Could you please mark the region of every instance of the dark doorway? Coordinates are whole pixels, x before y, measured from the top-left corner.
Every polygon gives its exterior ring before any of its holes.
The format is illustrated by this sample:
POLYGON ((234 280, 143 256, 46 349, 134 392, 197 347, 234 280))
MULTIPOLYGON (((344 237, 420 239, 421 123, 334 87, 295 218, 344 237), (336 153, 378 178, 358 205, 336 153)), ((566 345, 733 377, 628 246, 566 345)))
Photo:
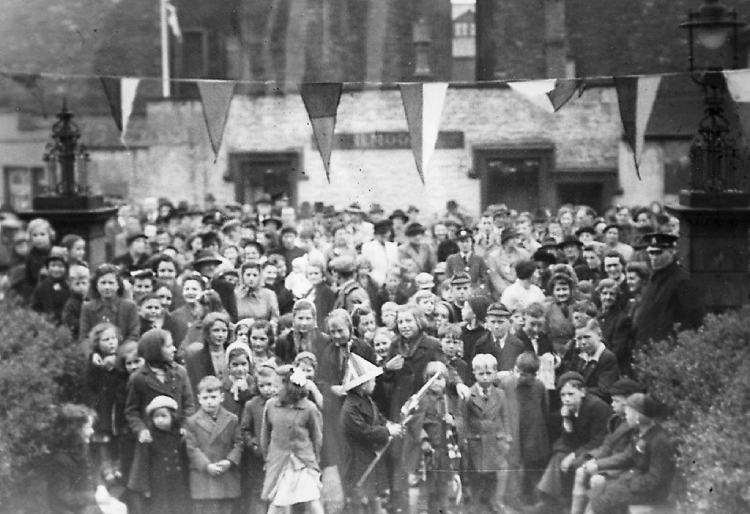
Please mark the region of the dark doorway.
POLYGON ((298 153, 250 153, 248 154, 233 154, 230 158, 230 171, 235 183, 235 196, 237 201, 241 203, 254 203, 264 194, 274 195, 285 193, 290 197, 292 205, 296 203, 297 182, 300 171, 300 159, 298 153))
POLYGON ((540 163, 539 159, 502 159, 498 158, 486 160, 486 172, 488 193, 487 197, 488 205, 502 203, 519 211, 530 211, 538 207, 539 175, 540 163))
POLYGON ((602 212, 603 186, 602 182, 576 182, 574 183, 558 183, 557 187, 558 199, 559 204, 586 205, 590 206, 597 212, 602 212))
POLYGON ((552 154, 552 147, 540 147, 522 148, 476 149, 474 153, 475 171, 482 180, 482 208, 495 204, 505 204, 510 208, 519 211, 530 211, 549 204, 551 196, 547 190, 552 154))

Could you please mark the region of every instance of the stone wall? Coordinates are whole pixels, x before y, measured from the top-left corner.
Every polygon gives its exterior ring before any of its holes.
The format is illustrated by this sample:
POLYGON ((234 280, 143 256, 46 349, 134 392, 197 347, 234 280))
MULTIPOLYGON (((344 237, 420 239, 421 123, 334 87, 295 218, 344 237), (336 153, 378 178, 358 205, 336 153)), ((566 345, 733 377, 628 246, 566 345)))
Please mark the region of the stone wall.
MULTIPOLYGON (((296 152, 301 158, 303 178, 298 182, 298 202, 305 201, 342 205, 358 200, 365 206, 378 201, 387 211, 414 204, 429 215, 441 211, 447 200, 453 199, 476 215, 480 209, 480 180, 472 177, 474 148, 511 148, 533 144, 553 145, 554 149, 553 173, 570 173, 579 170, 604 170, 623 169, 629 173, 620 143, 621 129, 615 93, 612 88, 592 88, 556 114, 547 114, 507 88, 450 88, 447 95, 441 123, 441 131, 461 131, 464 136, 464 147, 457 149, 436 149, 426 173, 426 185, 420 182, 411 151, 406 149, 378 150, 334 150, 331 161, 331 183, 327 183, 322 162, 312 139, 312 131, 301 99, 298 95, 254 97, 238 96, 233 99, 222 147, 216 161, 210 148, 199 103, 154 102, 148 105, 145 118, 133 124, 143 133, 130 135, 138 144, 128 149, 92 148, 92 178, 106 193, 115 183, 127 185, 126 195, 135 198, 160 196, 200 203, 206 193, 212 193, 221 203, 235 199, 234 183, 226 180, 231 154, 259 152, 296 152)), ((338 114, 336 134, 408 130, 398 90, 343 93, 338 114)), ((637 195, 645 191, 629 177, 621 183, 637 188, 637 195)), ((648 157, 643 166, 658 168, 658 163, 648 157)), ((649 196, 659 197, 652 189, 649 196)))

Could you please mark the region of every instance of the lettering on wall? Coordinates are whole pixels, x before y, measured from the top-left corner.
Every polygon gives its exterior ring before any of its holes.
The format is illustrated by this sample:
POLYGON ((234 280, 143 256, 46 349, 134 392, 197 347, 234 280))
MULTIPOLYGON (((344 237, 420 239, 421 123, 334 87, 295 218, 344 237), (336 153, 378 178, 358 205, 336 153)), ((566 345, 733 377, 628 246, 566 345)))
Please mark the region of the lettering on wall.
MULTIPOLYGON (((404 130, 403 132, 374 132, 352 133, 342 133, 334 135, 333 149, 344 150, 392 150, 396 149, 411 150, 410 134, 404 130)), ((460 131, 447 131, 439 133, 436 145, 436 149, 459 149, 464 148, 464 133, 460 131)), ((313 138, 312 145, 316 145, 313 138)))

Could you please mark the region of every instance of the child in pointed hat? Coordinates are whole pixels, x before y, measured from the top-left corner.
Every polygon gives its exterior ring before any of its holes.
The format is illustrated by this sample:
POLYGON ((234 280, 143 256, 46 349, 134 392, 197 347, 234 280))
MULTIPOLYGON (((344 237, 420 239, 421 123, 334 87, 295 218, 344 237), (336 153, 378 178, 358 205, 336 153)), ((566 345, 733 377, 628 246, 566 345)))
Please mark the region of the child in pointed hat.
POLYGON ((357 483, 365 472, 370 464, 377 456, 377 452, 385 446, 390 438, 398 435, 402 432, 399 424, 388 422, 371 399, 376 377, 382 374, 383 370, 356 354, 351 353, 343 385, 347 392, 340 418, 344 438, 343 463, 341 476, 348 507, 347 512, 358 514, 367 514, 379 512, 378 496, 387 486, 387 478, 383 461, 379 461, 368 477, 360 487, 357 483))

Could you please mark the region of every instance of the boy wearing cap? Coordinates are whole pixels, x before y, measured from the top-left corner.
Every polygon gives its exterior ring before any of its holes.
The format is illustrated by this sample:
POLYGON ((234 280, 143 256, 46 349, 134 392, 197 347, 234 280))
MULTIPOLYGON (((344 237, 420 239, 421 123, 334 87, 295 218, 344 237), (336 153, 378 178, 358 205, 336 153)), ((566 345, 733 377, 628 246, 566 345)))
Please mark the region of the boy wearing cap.
POLYGON ((653 274, 642 292, 639 309, 633 322, 635 328, 637 345, 645 345, 668 338, 673 332, 675 324, 679 324, 682 329, 695 329, 701 326, 705 312, 702 298, 696 285, 676 261, 676 245, 678 237, 670 234, 654 233, 644 237, 653 274))
POLYGON ((574 476, 572 472, 584 462, 585 455, 601 445, 607 433, 607 424, 612 414, 612 408, 598 397, 587 394, 583 376, 575 372, 566 372, 559 378, 558 383, 562 405, 560 412, 562 423, 561 435, 553 445, 553 454, 537 487, 544 498, 535 505, 535 512, 559 512, 562 498, 566 504, 571 494, 574 476))
POLYGON ((374 390, 376 377, 382 374, 383 370, 355 354, 351 354, 343 386, 346 395, 340 416, 343 437, 342 479, 349 512, 353 514, 374 514, 378 512, 377 498, 383 484, 387 483, 384 461, 380 461, 360 488, 357 484, 367 468, 390 438, 402 434, 400 425, 386 420, 373 401, 371 397, 374 390))
POLYGON ((449 256, 446 260, 446 277, 453 277, 456 273, 463 272, 469 275, 471 283, 474 288, 483 290, 489 292, 490 280, 489 272, 485 260, 474 252, 473 232, 467 228, 462 228, 457 234, 456 240, 459 248, 459 252, 449 256))
POLYGON ((624 453, 623 458, 622 473, 612 480, 607 480, 601 491, 592 491, 591 507, 594 514, 605 514, 623 512, 628 506, 638 504, 659 504, 664 502, 668 497, 672 480, 675 472, 674 448, 665 431, 657 420, 663 413, 662 406, 648 395, 638 392, 628 397, 625 412, 627 423, 635 430, 624 453))
MULTIPOLYGON (((640 384, 628 378, 621 378, 610 389, 612 400, 613 415, 609 419, 607 427, 608 432, 601 446, 594 450, 584 455, 585 463, 576 469, 573 493, 573 499, 571 514, 583 514, 588 500, 587 490, 591 477, 597 474, 610 477, 615 477, 620 473, 619 468, 624 462, 625 450, 630 442, 634 428, 627 423, 625 415, 625 407, 629 396, 642 390, 640 384)), ((596 480, 590 483, 592 488, 596 487, 596 480)))
POLYGON ((453 317, 457 322, 463 321, 462 310, 465 303, 471 294, 471 281, 469 275, 464 272, 460 272, 453 275, 450 280, 451 290, 451 300, 450 307, 452 311, 453 317))
POLYGON ((524 352, 523 346, 517 338, 509 337, 511 324, 510 320, 511 314, 501 303, 492 303, 487 310, 485 327, 490 331, 485 336, 478 340, 474 348, 475 354, 491 354, 498 360, 498 372, 505 372, 512 371, 516 364, 516 358, 524 352))

